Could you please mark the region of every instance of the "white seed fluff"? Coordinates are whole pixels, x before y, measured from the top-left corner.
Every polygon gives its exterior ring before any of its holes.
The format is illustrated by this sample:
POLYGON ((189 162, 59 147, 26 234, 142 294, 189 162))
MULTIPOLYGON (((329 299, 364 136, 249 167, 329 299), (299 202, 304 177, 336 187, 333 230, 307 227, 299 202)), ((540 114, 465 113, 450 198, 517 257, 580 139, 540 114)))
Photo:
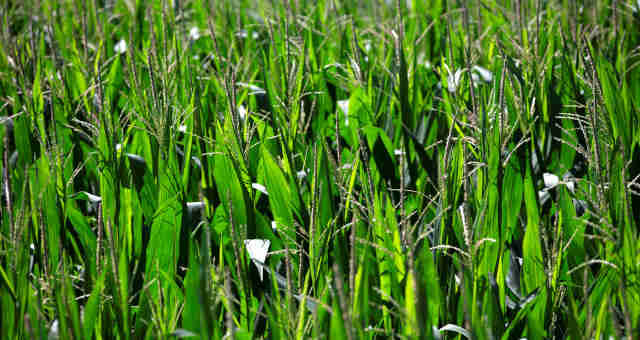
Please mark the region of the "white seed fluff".
POLYGON ((560 181, 558 176, 550 173, 543 173, 543 179, 545 187, 550 188, 554 187, 559 184, 560 181))
POLYGON ((247 251, 250 257, 256 266, 259 272, 260 280, 263 281, 263 272, 264 270, 263 265, 266 259, 268 251, 270 244, 270 240, 266 239, 248 239, 243 241, 247 251))
POLYGON ((200 35, 200 33, 199 28, 194 26, 194 27, 191 28, 189 32, 189 36, 191 40, 195 40, 199 39, 200 35))
POLYGON ((124 54, 127 50, 127 44, 125 40, 121 39, 114 47, 114 51, 119 54, 124 54))
POLYGON ((257 183, 252 183, 252 185, 251 185, 253 189, 258 191, 266 195, 268 195, 268 193, 266 187, 264 185, 257 183))

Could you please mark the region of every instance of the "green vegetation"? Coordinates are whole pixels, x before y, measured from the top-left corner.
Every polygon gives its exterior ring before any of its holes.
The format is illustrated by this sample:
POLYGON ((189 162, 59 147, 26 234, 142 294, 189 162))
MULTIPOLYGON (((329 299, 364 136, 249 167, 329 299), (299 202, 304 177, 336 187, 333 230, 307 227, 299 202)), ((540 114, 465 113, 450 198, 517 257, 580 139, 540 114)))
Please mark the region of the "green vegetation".
POLYGON ((640 128, 640 3, 634 0, 577 2, 570 0, 459 1, 433 0, 388 1, 294 0, 284 1, 2 0, 0 7, 0 202, 0 339, 140 339, 144 338, 265 339, 630 339, 640 337, 640 128))

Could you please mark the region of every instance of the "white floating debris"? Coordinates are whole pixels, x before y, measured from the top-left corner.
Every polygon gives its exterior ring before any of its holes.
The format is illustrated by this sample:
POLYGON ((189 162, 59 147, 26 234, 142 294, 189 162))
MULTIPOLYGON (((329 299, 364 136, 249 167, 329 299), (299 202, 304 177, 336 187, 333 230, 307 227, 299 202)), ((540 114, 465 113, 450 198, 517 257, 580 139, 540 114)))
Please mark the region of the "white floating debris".
POLYGON ((187 202, 187 204, 186 204, 188 209, 196 210, 200 210, 204 209, 205 205, 204 202, 198 201, 194 202, 187 202))
POLYGON ((369 53, 372 47, 372 45, 370 41, 366 41, 364 44, 364 48, 365 52, 369 53))
POLYGON ((270 240, 266 239, 248 239, 243 242, 250 257, 256 266, 258 270, 261 282, 263 279, 263 273, 264 269, 263 266, 265 262, 270 244, 270 240))
POLYGON ((574 177, 572 173, 571 172, 567 172, 563 177, 563 183, 571 193, 575 193, 575 186, 576 182, 574 177))
POLYGON ((538 191, 538 195, 540 203, 543 204, 549 199, 550 195, 546 190, 540 190, 542 191, 538 191))
POLYGON ((116 143, 115 149, 116 147, 116 151, 120 151, 122 147, 122 145, 123 144, 119 143, 117 145, 116 143))
POLYGON ((448 66, 449 65, 444 64, 444 66, 447 72, 447 83, 448 91, 452 93, 456 92, 460 84, 461 79, 463 70, 459 69, 452 73, 448 66))
MULTIPOLYGON (((235 33, 236 37, 243 39, 248 38, 249 35, 247 31, 245 30, 241 30, 235 33)), ((259 38, 259 34, 257 31, 253 31, 251 34, 251 38, 254 39, 255 39, 259 38)))
POLYGON ((261 184, 257 183, 252 183, 252 185, 251 185, 253 189, 258 191, 266 195, 268 195, 268 193, 265 186, 261 184))
POLYGON ((255 85, 249 83, 239 82, 237 84, 238 86, 246 88, 250 90, 249 95, 261 95, 266 94, 266 90, 262 88, 255 85))
POLYGON ((493 79, 493 75, 491 71, 480 66, 476 65, 472 68, 475 74, 476 72, 484 82, 490 83, 493 79))
POLYGON ((449 78, 448 83, 448 90, 451 92, 455 92, 459 86, 461 81, 462 73, 462 71, 463 70, 459 69, 449 78))
POLYGON ((48 335, 48 339, 59 339, 59 323, 58 319, 55 319, 52 324, 49 331, 48 335))
POLYGON ((245 120, 246 117, 248 112, 245 106, 243 105, 239 105, 237 108, 238 114, 241 120, 245 120))
POLYGON ((349 124, 348 116, 349 106, 349 100, 341 100, 337 102, 338 106, 345 116, 345 126, 348 126, 349 124))
POLYGON ((189 34, 190 39, 196 41, 194 40, 198 40, 200 36, 200 33, 199 28, 194 26, 190 29, 189 34))
POLYGON ((184 133, 186 133, 187 130, 187 126, 185 125, 181 125, 178 127, 178 131, 184 133))
POLYGON ((300 180, 301 180, 307 177, 307 171, 309 170, 305 171, 304 169, 299 171, 296 174, 297 178, 300 180))
POLYGON ((543 178, 544 184, 546 188, 550 188, 554 187, 560 183, 559 177, 556 175, 549 173, 543 173, 543 178))
POLYGON ((399 156, 401 156, 405 154, 405 152, 401 149, 395 149, 394 151, 394 155, 399 156))
POLYGON ((277 223, 274 219, 271 223, 271 227, 274 233, 277 231, 277 223))
POLYGON ((575 193, 575 182, 571 180, 565 182, 564 183, 568 189, 571 193, 575 193))
POLYGON ((114 51, 119 54, 124 54, 127 50, 127 44, 125 40, 121 39, 114 47, 114 51))
POLYGON ((477 73, 473 72, 471 74, 473 81, 474 87, 478 87, 478 86, 480 82, 480 77, 477 73))
POLYGON ((88 199, 91 203, 98 203, 102 200, 100 196, 94 195, 90 193, 86 192, 84 192, 88 199))

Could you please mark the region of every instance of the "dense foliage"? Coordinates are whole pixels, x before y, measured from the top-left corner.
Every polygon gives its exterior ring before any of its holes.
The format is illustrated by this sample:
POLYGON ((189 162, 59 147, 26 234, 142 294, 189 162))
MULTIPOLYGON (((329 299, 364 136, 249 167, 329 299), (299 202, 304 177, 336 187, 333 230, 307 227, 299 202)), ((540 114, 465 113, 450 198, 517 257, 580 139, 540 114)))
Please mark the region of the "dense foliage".
POLYGON ((427 338, 486 339, 630 339, 640 337, 640 128, 640 1, 497 0, 477 1, 428 0, 392 1, 290 0, 286 1, 2 0, 0 7, 0 207, 0 339, 268 338, 401 339, 427 338))

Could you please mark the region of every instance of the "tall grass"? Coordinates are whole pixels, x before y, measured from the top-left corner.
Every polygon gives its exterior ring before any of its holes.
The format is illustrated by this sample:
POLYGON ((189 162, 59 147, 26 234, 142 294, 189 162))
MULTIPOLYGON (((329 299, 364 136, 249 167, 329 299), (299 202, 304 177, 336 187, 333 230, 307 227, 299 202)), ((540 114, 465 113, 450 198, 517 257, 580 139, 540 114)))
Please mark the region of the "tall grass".
POLYGON ((640 209, 639 109, 640 105, 640 3, 631 0, 590 2, 526 0, 504 1, 307 1, 133 1, 4 1, 0 6, 0 146, 1 159, 0 278, 0 337, 82 339, 199 338, 472 339, 630 339, 640 337, 639 235, 640 209))

